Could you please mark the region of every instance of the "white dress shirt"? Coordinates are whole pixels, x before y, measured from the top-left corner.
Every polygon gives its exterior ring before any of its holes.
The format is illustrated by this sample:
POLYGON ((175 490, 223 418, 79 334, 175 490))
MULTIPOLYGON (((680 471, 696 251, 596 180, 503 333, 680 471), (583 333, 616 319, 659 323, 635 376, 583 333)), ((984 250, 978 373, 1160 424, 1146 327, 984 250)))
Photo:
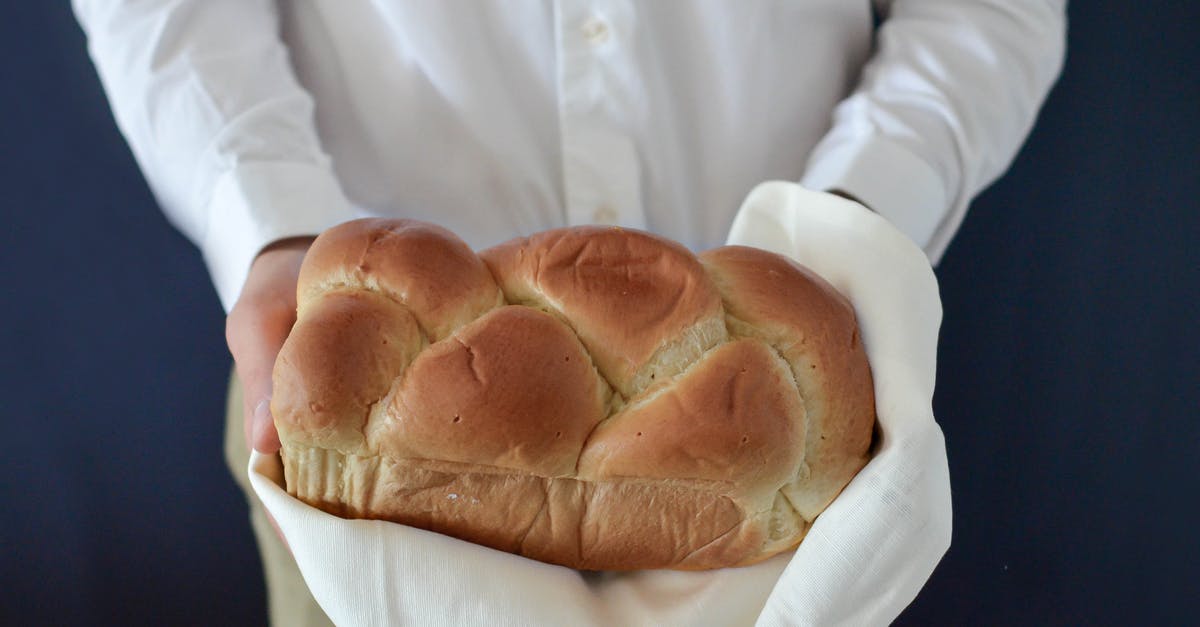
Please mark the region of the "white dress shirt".
POLYGON ((971 198, 1003 172, 1026 136, 1064 58, 1065 0, 898 0, 875 3, 884 21, 876 33, 868 0, 754 0, 750 1, 514 0, 73 0, 121 130, 166 214, 202 250, 223 305, 233 307, 255 253, 276 238, 310 234, 363 214, 410 217, 440 223, 479 248, 522 234, 563 225, 602 223, 649 229, 698 250, 722 244, 742 198, 764 179, 792 179, 816 190, 842 189, 887 218, 937 260, 954 234, 971 198))

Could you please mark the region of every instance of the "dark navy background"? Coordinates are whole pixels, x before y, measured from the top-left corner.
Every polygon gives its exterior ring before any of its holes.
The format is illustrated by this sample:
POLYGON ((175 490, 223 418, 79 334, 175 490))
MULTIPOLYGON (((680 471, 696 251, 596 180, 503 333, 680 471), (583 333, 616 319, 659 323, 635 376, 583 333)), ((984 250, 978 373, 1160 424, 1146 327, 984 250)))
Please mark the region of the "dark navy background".
MULTIPOLYGON (((980 197, 938 270, 945 310, 935 411, 947 436, 955 505, 953 546, 924 591, 899 622, 912 625, 1187 624, 1199 613, 1200 433, 1200 136, 1199 9, 1191 2, 1090 1, 1073 3, 1067 66, 1026 146, 1008 176, 980 197)), ((264 623, 263 587, 242 498, 223 467, 221 449, 224 392, 230 361, 223 344, 223 315, 196 250, 165 223, 113 122, 67 2, 12 1, 0 10, 0 378, 0 624, 247 625, 264 623)))

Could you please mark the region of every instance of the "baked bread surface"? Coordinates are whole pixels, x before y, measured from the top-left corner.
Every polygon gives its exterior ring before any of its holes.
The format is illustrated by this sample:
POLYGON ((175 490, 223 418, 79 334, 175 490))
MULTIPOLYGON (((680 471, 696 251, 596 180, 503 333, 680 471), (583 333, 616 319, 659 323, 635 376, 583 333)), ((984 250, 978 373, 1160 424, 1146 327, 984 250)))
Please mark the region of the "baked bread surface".
POLYGON ((704 569, 751 564, 798 545, 814 520, 867 461, 874 420, 873 386, 851 304, 824 280, 781 255, 733 245, 695 255, 679 244, 641 231, 607 227, 569 227, 513 240, 476 254, 452 233, 429 223, 365 218, 323 232, 306 255, 298 283, 298 319, 276 362, 272 404, 289 493, 309 504, 341 517, 391 520, 551 563, 587 570, 704 569))

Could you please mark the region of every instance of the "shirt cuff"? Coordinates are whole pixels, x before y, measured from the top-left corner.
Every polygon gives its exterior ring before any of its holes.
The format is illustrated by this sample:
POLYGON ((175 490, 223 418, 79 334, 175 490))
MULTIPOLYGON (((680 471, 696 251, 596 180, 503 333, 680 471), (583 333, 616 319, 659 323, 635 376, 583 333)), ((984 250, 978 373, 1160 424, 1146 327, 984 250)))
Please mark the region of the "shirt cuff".
POLYGON ((948 201, 942 180, 933 168, 921 158, 898 144, 882 137, 867 137, 859 139, 843 140, 832 146, 819 145, 810 160, 801 185, 809 189, 825 191, 840 190, 859 200, 881 216, 925 250, 931 260, 937 260, 945 246, 935 242, 935 233, 948 212, 948 201))
POLYGON ((222 305, 229 312, 239 296, 254 258, 267 244, 287 237, 314 236, 335 225, 357 217, 335 177, 328 168, 310 164, 275 163, 252 163, 240 165, 221 175, 216 181, 207 209, 208 222, 200 247, 222 305))

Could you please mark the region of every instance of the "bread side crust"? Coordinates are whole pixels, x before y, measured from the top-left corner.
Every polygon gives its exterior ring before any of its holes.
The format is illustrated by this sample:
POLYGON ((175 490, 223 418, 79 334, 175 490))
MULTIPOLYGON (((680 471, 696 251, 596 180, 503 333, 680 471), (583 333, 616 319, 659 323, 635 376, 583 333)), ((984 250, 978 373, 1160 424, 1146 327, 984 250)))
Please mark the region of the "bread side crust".
POLYGON ((585 481, 577 478, 547 478, 515 473, 507 469, 429 460, 404 459, 346 454, 336 450, 290 445, 281 450, 289 493, 305 503, 342 518, 386 520, 442 534, 544 562, 585 570, 625 570, 658 569, 700 570, 752 564, 771 556, 761 551, 769 541, 784 550, 797 546, 808 526, 772 542, 768 528, 773 510, 749 511, 726 491, 727 483, 674 483, 646 480, 585 481))

